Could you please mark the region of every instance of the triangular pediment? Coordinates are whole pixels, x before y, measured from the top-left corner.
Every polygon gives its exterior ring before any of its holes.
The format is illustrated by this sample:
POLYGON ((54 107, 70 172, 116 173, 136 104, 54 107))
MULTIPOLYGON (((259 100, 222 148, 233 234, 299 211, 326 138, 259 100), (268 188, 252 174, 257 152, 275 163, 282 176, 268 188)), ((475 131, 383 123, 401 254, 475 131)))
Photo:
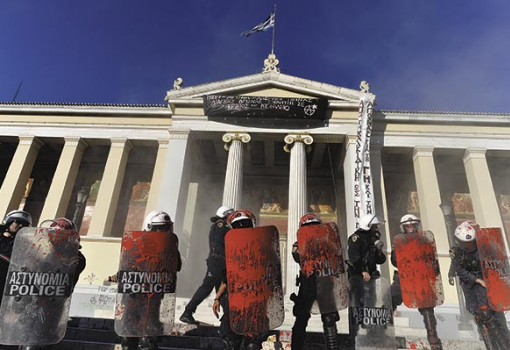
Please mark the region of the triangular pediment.
POLYGON ((171 104, 179 104, 180 101, 187 101, 200 99, 205 95, 219 94, 222 95, 237 95, 283 97, 326 98, 330 100, 334 100, 341 101, 355 105, 359 103, 360 98, 364 93, 354 90, 301 78, 275 72, 262 73, 209 83, 172 90, 168 91, 165 99, 171 104))

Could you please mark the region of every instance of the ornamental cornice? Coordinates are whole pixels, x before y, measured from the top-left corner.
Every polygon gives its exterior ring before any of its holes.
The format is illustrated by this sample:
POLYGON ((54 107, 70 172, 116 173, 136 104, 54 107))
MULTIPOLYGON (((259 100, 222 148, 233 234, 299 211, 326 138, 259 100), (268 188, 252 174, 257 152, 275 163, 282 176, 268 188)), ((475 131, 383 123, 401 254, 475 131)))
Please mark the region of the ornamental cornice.
POLYGON ((44 144, 43 142, 36 137, 32 135, 20 135, 21 136, 18 136, 20 145, 28 145, 33 147, 37 149, 40 149, 44 144))
POLYGON ((485 159, 486 157, 486 151, 488 150, 481 148, 469 148, 465 150, 465 152, 463 158, 464 163, 468 162, 471 159, 485 159))
POLYGON ((414 162, 417 158, 426 157, 433 157, 433 155, 434 147, 423 147, 419 146, 421 147, 416 147, 414 148, 412 157, 414 162))

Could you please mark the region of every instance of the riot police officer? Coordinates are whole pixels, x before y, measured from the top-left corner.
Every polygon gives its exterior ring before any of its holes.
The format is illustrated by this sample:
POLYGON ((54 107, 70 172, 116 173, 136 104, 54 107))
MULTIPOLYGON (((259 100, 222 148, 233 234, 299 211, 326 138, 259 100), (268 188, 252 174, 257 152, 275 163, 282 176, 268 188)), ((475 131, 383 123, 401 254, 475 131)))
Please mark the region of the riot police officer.
MULTIPOLYGON (((296 304, 293 308, 293 313, 296 318, 292 330, 291 346, 293 350, 303 350, 306 336, 306 328, 311 315, 311 309, 317 297, 317 293, 316 274, 307 277, 301 272, 298 278, 299 286, 298 296, 294 292, 291 296, 291 300, 296 304)), ((328 350, 338 350, 339 348, 336 323, 340 318, 338 311, 322 314, 321 318, 323 325, 325 341, 328 350)), ((319 225, 323 222, 317 214, 309 213, 301 217, 299 224, 299 228, 309 225, 319 225)), ((297 241, 293 246, 292 253, 294 260, 300 264, 300 256, 297 241)))
POLYGON ((15 210, 8 213, 5 217, 2 225, 0 225, 0 231, 2 232, 0 236, 0 254, 8 258, 11 256, 15 237, 17 233, 21 228, 31 226, 32 224, 32 217, 28 212, 19 210, 15 210))
MULTIPOLYGON (((153 231, 166 232, 172 235, 176 235, 173 231, 173 222, 169 214, 163 211, 153 211, 147 215, 142 226, 144 231, 153 231)), ((158 348, 156 341, 156 337, 152 336, 145 336, 140 338, 128 337, 121 337, 121 342, 122 350, 157 350, 158 348)), ((177 249, 178 258, 177 271, 180 271, 182 264, 180 254, 177 249)), ((154 303, 158 303, 160 299, 154 298, 154 303)), ((152 304, 151 307, 159 307, 159 305, 152 304)), ((115 282, 116 278, 111 278, 115 282)))
POLYGON ((235 211, 231 208, 222 205, 216 212, 216 215, 210 219, 213 223, 210 229, 209 236, 209 255, 207 259, 207 271, 202 283, 186 306, 184 313, 179 317, 180 321, 190 324, 199 324, 194 318, 193 314, 196 310, 199 304, 212 292, 213 288, 217 291, 225 275, 225 235, 228 231, 229 227, 226 222, 226 217, 235 211))
MULTIPOLYGON (((217 291, 212 309, 215 316, 219 317, 220 306, 223 310, 223 314, 220 321, 220 336, 222 337, 224 344, 224 348, 227 350, 239 350, 244 342, 246 349, 251 350, 261 349, 262 340, 260 336, 249 337, 240 335, 234 333, 230 326, 229 308, 226 273, 225 273, 220 286, 217 291)), ((256 227, 256 219, 251 211, 244 209, 240 209, 235 211, 227 217, 227 223, 231 229, 246 228, 256 227)))
MULTIPOLYGON (((53 228, 57 230, 64 230, 73 231, 77 236, 78 232, 75 224, 70 220, 64 217, 60 217, 53 220, 46 220, 42 222, 40 226, 53 228)), ((86 266, 86 259, 84 255, 79 250, 75 260, 76 268, 75 273, 72 282, 72 291, 77 284, 80 275, 86 266)), ((49 348, 48 346, 30 345, 19 346, 19 350, 41 350, 49 348)), ((53 317, 58 312, 62 313, 62 309, 58 310, 53 310, 53 317)), ((43 303, 48 302, 44 298, 39 302, 43 303)), ((40 305, 42 309, 45 306, 40 305)), ((63 316, 67 318, 67 314, 63 316)), ((51 303, 55 303, 52 300, 51 303)), ((50 333, 53 330, 49 330, 50 333)), ((78 247, 81 249, 81 246, 78 247)))
POLYGON ((510 338, 508 334, 508 329, 497 320, 497 313, 489 306, 485 282, 483 276, 478 249, 476 243, 476 233, 480 228, 477 223, 470 221, 465 221, 457 227, 454 234, 456 245, 450 248, 450 255, 452 259, 452 267, 459 278, 462 289, 465 297, 466 307, 468 311, 474 315, 476 323, 484 340, 487 349, 494 350, 501 350, 510 348, 510 338))
MULTIPOLYGON (((418 308, 418 310, 422 316, 427 333, 427 338, 432 350, 442 350, 442 343, 438 336, 436 326, 437 328, 437 321, 434 314, 434 307, 428 307, 426 308, 418 308)), ((400 232, 403 234, 408 234, 421 232, 421 222, 415 215, 407 214, 400 219, 400 232)), ((398 306, 402 304, 402 293, 400 283, 400 279, 398 271, 395 271, 391 288, 392 304, 394 312, 398 306)), ((391 254, 391 264, 398 269, 395 249, 392 249, 391 254)))
MULTIPOLYGON (((373 278, 380 278, 380 273, 377 269, 377 265, 386 263, 386 257, 382 250, 384 243, 381 239, 381 235, 379 231, 380 220, 376 215, 370 214, 363 215, 359 222, 359 228, 348 238, 348 262, 347 260, 350 291, 350 307, 359 307, 363 305, 364 291, 364 282, 368 282, 373 278)), ((350 336, 352 342, 356 336, 359 326, 350 324, 350 336)))
POLYGON ((0 304, 2 299, 6 279, 9 266, 9 262, 12 252, 15 236, 21 228, 31 226, 32 224, 32 216, 26 211, 15 210, 10 212, 6 215, 0 228, 0 292, 0 304))

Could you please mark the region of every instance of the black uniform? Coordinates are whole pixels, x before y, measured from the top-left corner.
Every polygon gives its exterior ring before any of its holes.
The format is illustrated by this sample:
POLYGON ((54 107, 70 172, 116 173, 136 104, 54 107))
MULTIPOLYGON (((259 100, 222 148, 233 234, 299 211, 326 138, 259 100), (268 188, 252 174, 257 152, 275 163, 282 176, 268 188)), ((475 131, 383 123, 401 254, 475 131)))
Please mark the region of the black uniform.
MULTIPOLYGON (((362 306, 365 292, 362 276, 362 272, 366 272, 373 278, 379 278, 381 273, 377 270, 377 266, 386 262, 386 256, 382 251, 376 248, 375 244, 380 238, 380 234, 378 231, 358 229, 355 233, 350 236, 348 240, 348 254, 349 260, 347 261, 350 290, 350 305, 349 314, 352 307, 358 307, 362 306)), ((350 324, 350 336, 352 341, 356 337, 359 326, 350 324)))
POLYGON ((377 270, 377 266, 386 262, 386 257, 384 253, 375 247, 375 242, 380 239, 380 233, 374 231, 358 229, 355 233, 350 236, 348 240, 348 272, 350 283, 350 295, 351 293, 350 303, 352 307, 359 307, 363 298, 363 288, 360 289, 357 283, 353 283, 357 278, 361 278, 363 272, 367 272, 372 277, 376 278, 380 276, 380 272, 377 270))
MULTIPOLYGON (((306 328, 311 315, 310 311, 317 297, 316 274, 306 277, 300 272, 299 281, 299 288, 298 295, 292 294, 291 299, 295 304, 293 308, 293 313, 296 319, 292 329, 292 334, 291 345, 293 350, 303 350, 306 336, 306 328)), ((337 334, 336 322, 340 320, 338 312, 321 314, 327 350, 334 350, 339 349, 337 334)), ((297 251, 292 253, 294 259, 298 264, 300 261, 299 251, 297 251)))
POLYGON ((6 280, 9 267, 9 261, 12 254, 13 246, 14 242, 15 234, 13 234, 9 237, 4 236, 3 233, 8 231, 8 225, 0 225, 0 292, 0 303, 1 303, 6 280))
POLYGON ((229 229, 225 221, 217 216, 210 219, 214 222, 211 227, 209 234, 209 247, 210 251, 207 260, 207 271, 201 286, 197 290, 185 308, 185 313, 193 314, 196 310, 198 306, 204 299, 208 297, 214 288, 217 291, 225 275, 226 266, 225 255, 225 236, 229 229))
POLYGON ((498 322, 497 313, 489 307, 486 289, 475 280, 483 278, 478 250, 468 252, 455 245, 450 250, 450 255, 452 259, 452 267, 459 279, 465 298, 466 306, 467 310, 475 316, 475 321, 482 335, 487 348, 493 350, 506 349, 510 348, 510 336, 505 322, 498 322))
MULTIPOLYGON (((437 334, 437 321, 434 314, 434 310, 433 306, 428 308, 417 308, 423 318, 424 324, 427 331, 427 338, 432 350, 442 350, 442 344, 437 334)), ((393 279, 393 283, 391 285, 391 293, 393 310, 396 310, 397 306, 401 305, 403 301, 398 271, 395 271, 393 279)), ((394 267, 398 268, 396 258, 396 254, 394 249, 392 249, 391 254, 391 262, 394 267)))

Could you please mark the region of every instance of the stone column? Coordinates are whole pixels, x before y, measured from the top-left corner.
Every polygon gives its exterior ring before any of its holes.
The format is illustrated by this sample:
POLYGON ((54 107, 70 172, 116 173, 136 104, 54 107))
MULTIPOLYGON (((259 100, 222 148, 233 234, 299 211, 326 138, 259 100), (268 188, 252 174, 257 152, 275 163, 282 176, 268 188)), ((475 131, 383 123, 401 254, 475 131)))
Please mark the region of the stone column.
POLYGON ((47 196, 40 216, 39 223, 46 220, 64 216, 66 212, 81 162, 82 156, 84 151, 88 145, 84 140, 78 137, 66 137, 64 146, 47 196))
POLYGON ((225 143, 225 149, 229 152, 226 171, 223 198, 222 205, 237 209, 238 209, 241 204, 242 196, 243 172, 243 143, 247 143, 251 140, 251 136, 246 133, 227 133, 223 135, 222 139, 225 143))
POLYGON ((151 184, 146 207, 145 215, 157 209, 158 202, 158 198, 160 194, 163 181, 163 177, 165 162, 168 153, 169 139, 159 139, 158 141, 159 145, 156 159, 152 177, 151 184))
MULTIPOLYGON (((345 139, 345 152, 343 162, 345 194, 346 212, 346 228, 348 236, 356 231, 356 222, 354 198, 354 188, 356 152, 356 147, 357 135, 347 135, 345 139)), ((359 208, 361 205, 359 202, 359 208)))
POLYGON ((158 198, 156 210, 164 210, 169 214, 174 222, 174 231, 180 237, 182 230, 188 190, 190 178, 190 164, 189 160, 190 148, 190 129, 171 129, 169 132, 169 141, 168 148, 162 174, 162 180, 158 198))
POLYGON ((482 227, 499 227, 503 229, 503 225, 490 173, 486 159, 486 149, 472 149, 468 148, 465 152, 463 160, 465 167, 467 179, 473 206, 476 222, 482 227))
POLYGON ((111 139, 111 146, 102 179, 91 221, 87 235, 90 236, 110 236, 113 223, 115 216, 128 158, 132 145, 126 138, 111 139))
POLYGON ((446 228, 443 218, 443 214, 439 206, 441 199, 439 186, 433 156, 434 147, 416 147, 413 152, 413 160, 415 176, 420 207, 420 217, 423 230, 431 230, 434 234, 438 251, 439 250, 448 252, 449 246, 446 228))
POLYGON ((25 192, 26 186, 36 160, 39 151, 43 143, 34 136, 20 136, 18 146, 10 165, 0 191, 0 220, 2 220, 7 213, 18 208, 25 192))
POLYGON ((290 153, 289 197, 288 206, 288 218, 286 268, 286 295, 290 295, 293 292, 297 292, 297 288, 295 285, 295 278, 299 271, 299 265, 292 259, 292 245, 297 239, 297 233, 300 217, 306 213, 308 209, 307 196, 307 167, 305 146, 313 144, 313 138, 309 135, 288 135, 284 138, 285 144, 285 150, 290 153))

